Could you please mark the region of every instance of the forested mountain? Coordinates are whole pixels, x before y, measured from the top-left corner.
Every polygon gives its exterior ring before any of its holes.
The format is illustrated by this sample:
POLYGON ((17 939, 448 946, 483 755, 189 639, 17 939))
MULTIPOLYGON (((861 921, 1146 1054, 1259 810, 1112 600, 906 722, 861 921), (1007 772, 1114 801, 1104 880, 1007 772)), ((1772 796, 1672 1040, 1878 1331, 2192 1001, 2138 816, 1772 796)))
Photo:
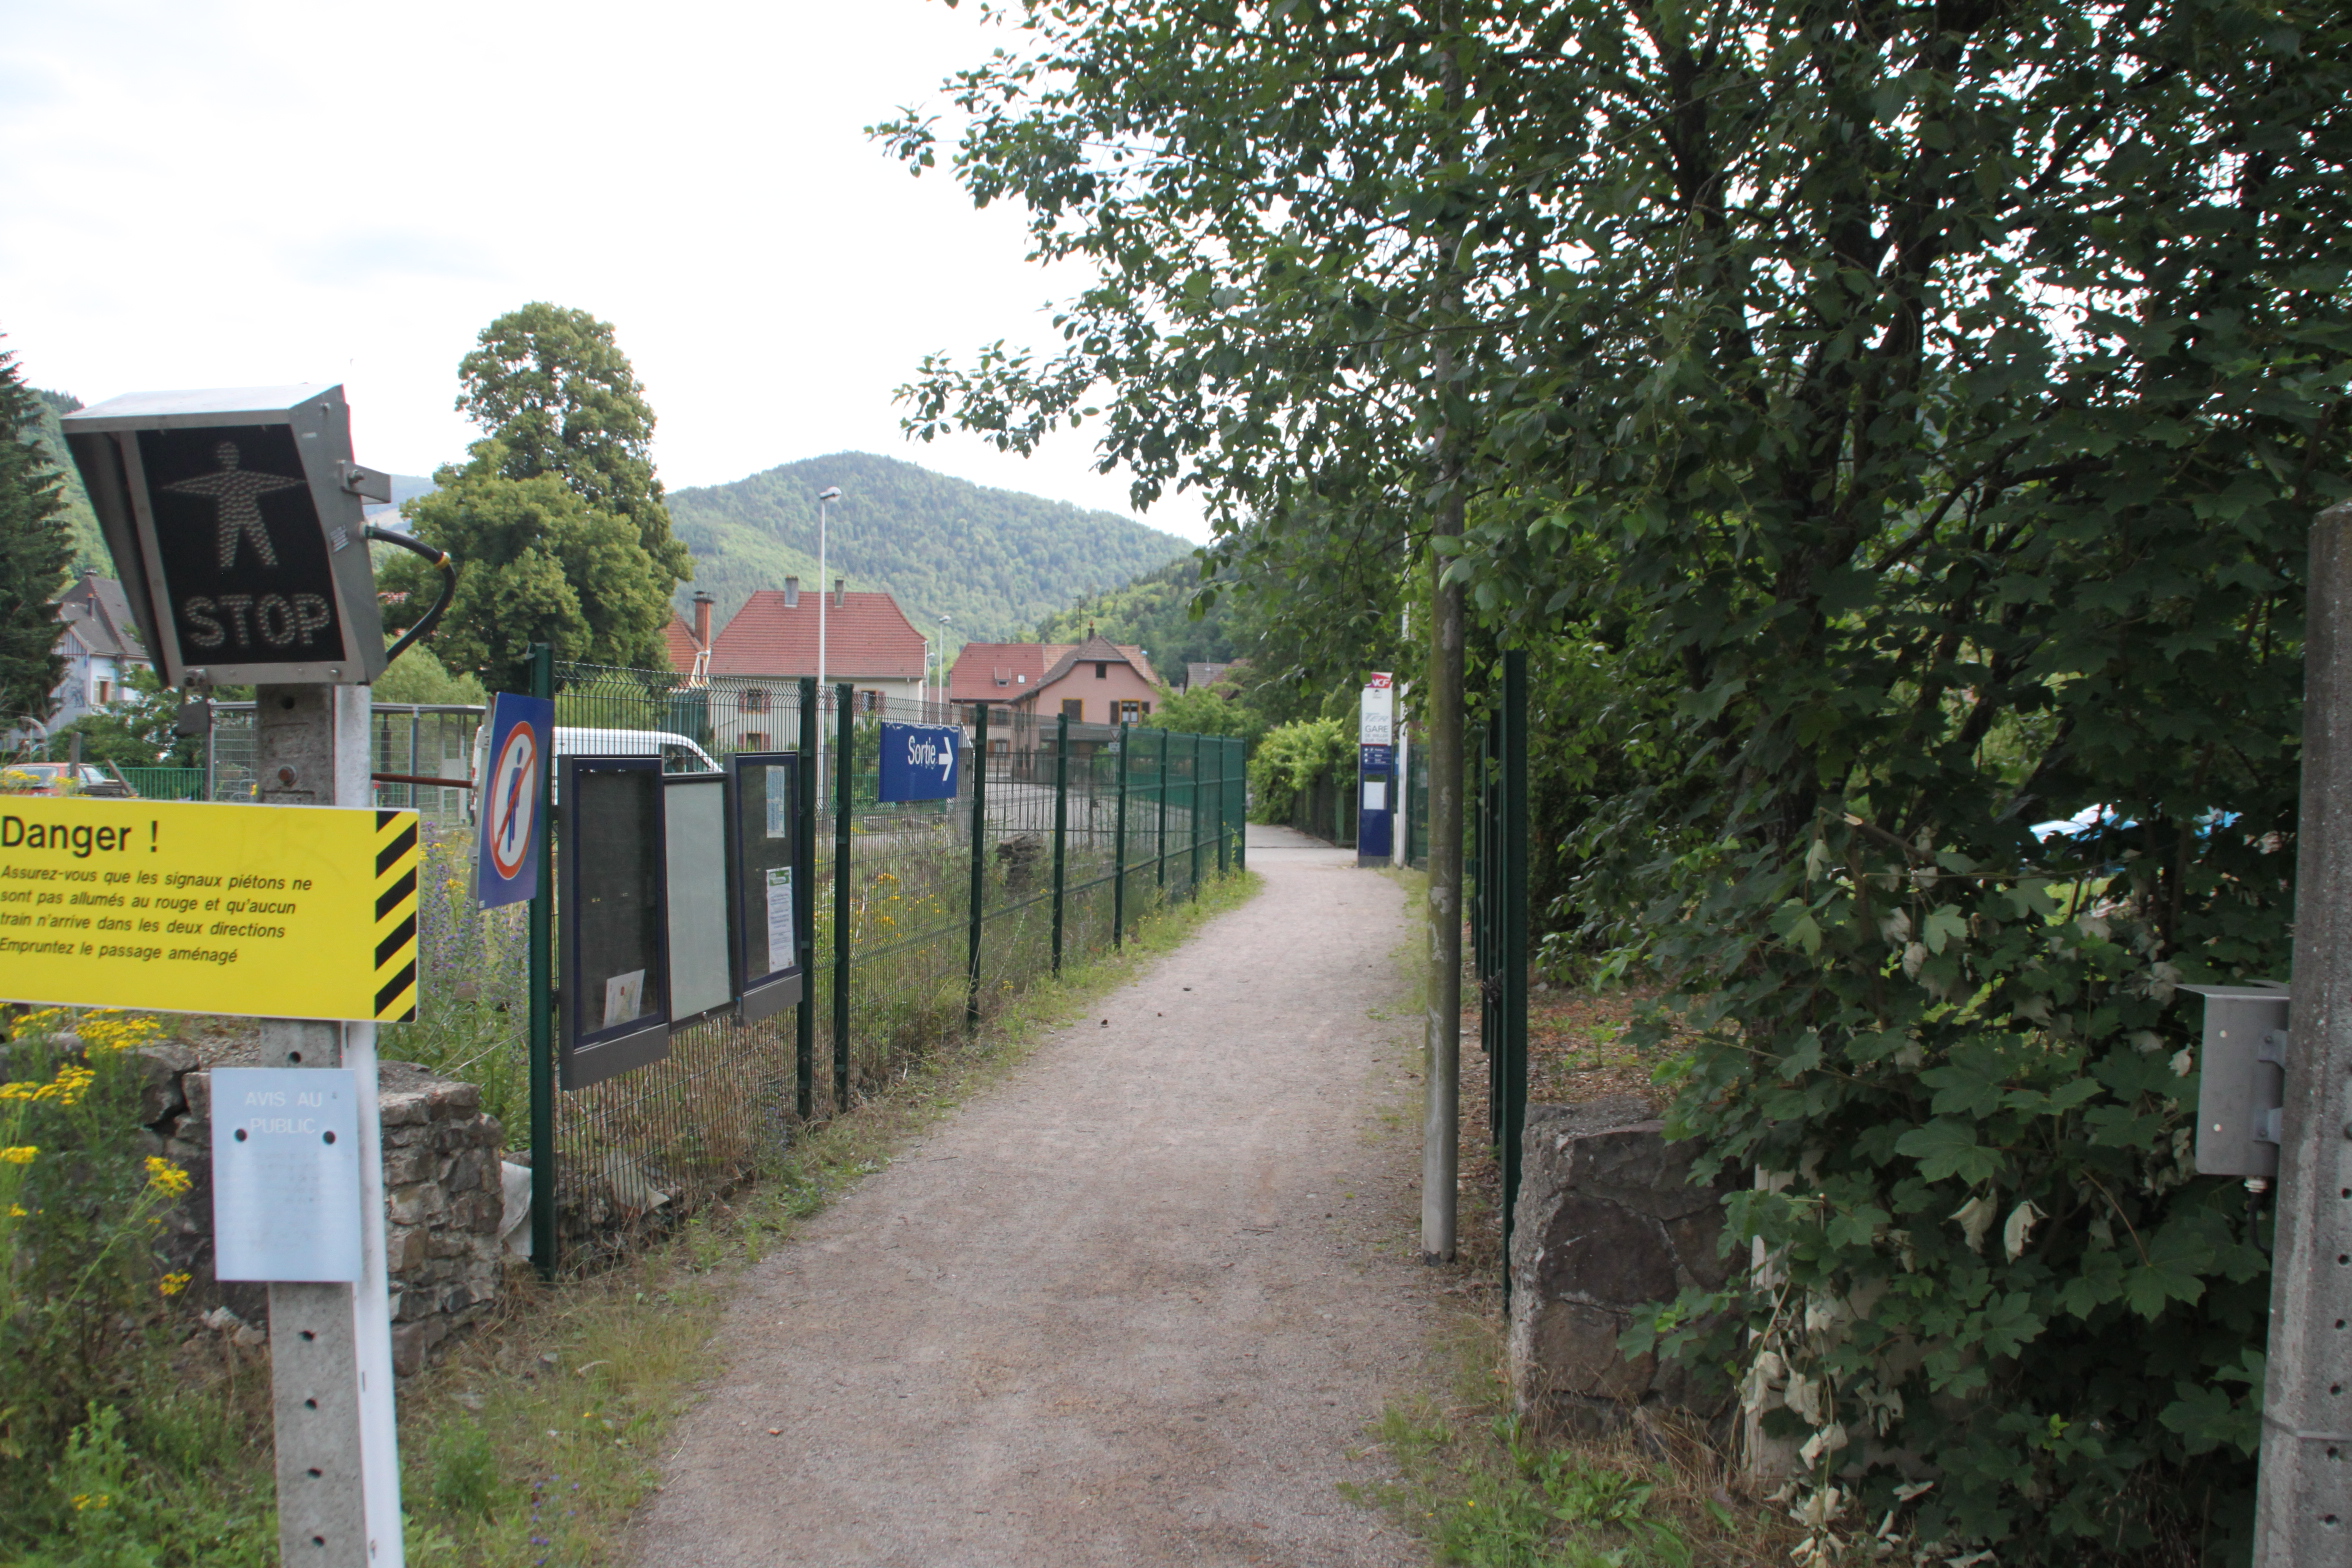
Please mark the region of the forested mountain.
POLYGON ((73 536, 75 551, 73 570, 77 574, 92 566, 106 576, 114 576, 113 566, 90 501, 64 443, 60 421, 62 415, 80 410, 84 403, 69 394, 33 388, 37 403, 36 422, 31 432, 64 476, 65 516, 73 536))
POLYGON ((1243 653, 1234 593, 1223 591, 1198 620, 1189 609, 1200 584, 1199 562, 1189 554, 1141 575, 1117 588, 1089 597, 1038 622, 1034 636, 1040 642, 1075 642, 1084 639, 1090 627, 1116 643, 1143 646, 1157 669, 1170 682, 1181 686, 1186 662, 1228 662, 1243 653))
POLYGON ((828 570, 857 588, 889 591, 923 632, 935 633, 941 612, 950 616, 950 642, 1022 640, 1042 616, 1162 565, 1189 550, 1185 541, 1123 517, 956 479, 896 458, 852 452, 801 460, 725 485, 671 491, 668 497, 673 532, 696 556, 696 578, 677 593, 681 609, 698 589, 715 595, 720 625, 757 589, 781 587, 785 575, 816 583, 817 494, 836 485, 844 494, 830 509, 828 570))

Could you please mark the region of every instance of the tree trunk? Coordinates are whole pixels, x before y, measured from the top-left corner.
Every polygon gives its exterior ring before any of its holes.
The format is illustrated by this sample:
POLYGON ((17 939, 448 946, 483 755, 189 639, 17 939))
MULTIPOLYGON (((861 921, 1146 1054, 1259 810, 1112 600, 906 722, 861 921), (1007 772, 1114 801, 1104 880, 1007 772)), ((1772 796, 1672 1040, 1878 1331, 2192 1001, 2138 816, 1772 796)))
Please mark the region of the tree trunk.
MULTIPOLYGON (((1429 687, 1429 809, 1428 896, 1431 965, 1427 994, 1422 1219, 1422 1253, 1427 1264, 1453 1260, 1457 1239, 1464 835, 1466 589, 1444 581, 1449 559, 1435 540, 1460 541, 1464 528, 1463 474, 1457 433, 1446 410, 1457 364, 1448 326, 1461 307, 1459 272, 1462 232, 1457 223, 1443 242, 1438 286, 1434 294, 1431 402, 1437 413, 1435 444, 1439 512, 1429 553, 1432 599, 1429 687)), ((1434 17, 1450 44, 1438 51, 1440 85, 1449 109, 1459 112, 1465 91, 1453 42, 1461 31, 1459 0, 1438 0, 1434 17)))
MULTIPOLYGON (((1428 904, 1430 960, 1425 1031, 1425 1102, 1421 1248, 1426 1262, 1450 1261, 1456 1249, 1463 886, 1466 596, 1462 585, 1442 582, 1449 558, 1430 550, 1433 595, 1428 691, 1428 904)), ((1442 504, 1439 533, 1460 537, 1463 502, 1457 487, 1442 504)))

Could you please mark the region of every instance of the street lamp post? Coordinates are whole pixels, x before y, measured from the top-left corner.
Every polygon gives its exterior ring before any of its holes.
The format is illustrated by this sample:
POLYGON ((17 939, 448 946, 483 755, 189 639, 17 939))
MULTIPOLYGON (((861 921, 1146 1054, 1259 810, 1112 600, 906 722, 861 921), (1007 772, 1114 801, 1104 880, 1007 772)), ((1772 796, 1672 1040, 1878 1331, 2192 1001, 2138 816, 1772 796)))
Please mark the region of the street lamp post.
MULTIPOLYGON (((829 504, 839 499, 842 493, 838 486, 824 488, 818 496, 820 515, 820 547, 818 587, 819 595, 819 631, 816 674, 819 708, 821 712, 826 690, 827 618, 827 541, 829 504)), ((823 778, 823 724, 819 722, 817 728, 817 776, 823 778)))
POLYGON ((943 719, 949 702, 949 683, 950 671, 946 661, 946 644, 950 619, 949 614, 943 613, 938 616, 939 634, 939 646, 938 661, 940 700, 943 719))

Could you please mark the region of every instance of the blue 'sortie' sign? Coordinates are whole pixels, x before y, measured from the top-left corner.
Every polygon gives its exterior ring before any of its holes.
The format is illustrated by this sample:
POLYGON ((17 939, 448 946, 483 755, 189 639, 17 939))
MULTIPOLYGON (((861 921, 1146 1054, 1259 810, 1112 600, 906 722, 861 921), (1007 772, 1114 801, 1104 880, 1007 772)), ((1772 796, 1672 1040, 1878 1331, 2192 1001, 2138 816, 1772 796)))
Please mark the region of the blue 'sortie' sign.
POLYGON ((957 792, 961 731, 956 727, 885 722, 881 725, 879 799, 884 803, 953 798, 957 792))

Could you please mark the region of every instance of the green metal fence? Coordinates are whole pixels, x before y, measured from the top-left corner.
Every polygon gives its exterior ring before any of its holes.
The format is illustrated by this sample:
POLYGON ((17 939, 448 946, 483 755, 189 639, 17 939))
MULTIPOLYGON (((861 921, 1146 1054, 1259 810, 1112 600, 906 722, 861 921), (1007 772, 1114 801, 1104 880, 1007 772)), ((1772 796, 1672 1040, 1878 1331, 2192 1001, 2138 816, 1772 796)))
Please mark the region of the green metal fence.
MULTIPOLYGON (((803 842, 812 847, 812 945, 802 1006, 754 1026, 723 1018, 679 1029, 666 1061, 550 1100, 531 1143, 554 1159, 539 1181, 550 1195, 534 1229, 573 1267, 630 1246, 633 1236, 739 1182, 799 1127, 824 1119, 907 1074, 940 1041, 977 1027, 1030 985, 1084 956, 1118 946, 1140 918, 1244 863, 1245 756, 1238 740, 1050 719, 982 704, 960 711, 793 680, 717 677, 693 686, 676 674, 559 663, 552 667, 559 729, 667 731, 719 764, 737 750, 796 750, 804 757, 803 842), (875 797, 883 721, 961 724, 969 741, 954 800, 886 805, 875 797)), ((680 752, 673 766, 701 767, 693 752, 680 752)))
POLYGON ((140 798, 170 801, 200 801, 206 798, 205 769, 198 767, 123 767, 115 769, 140 798))

